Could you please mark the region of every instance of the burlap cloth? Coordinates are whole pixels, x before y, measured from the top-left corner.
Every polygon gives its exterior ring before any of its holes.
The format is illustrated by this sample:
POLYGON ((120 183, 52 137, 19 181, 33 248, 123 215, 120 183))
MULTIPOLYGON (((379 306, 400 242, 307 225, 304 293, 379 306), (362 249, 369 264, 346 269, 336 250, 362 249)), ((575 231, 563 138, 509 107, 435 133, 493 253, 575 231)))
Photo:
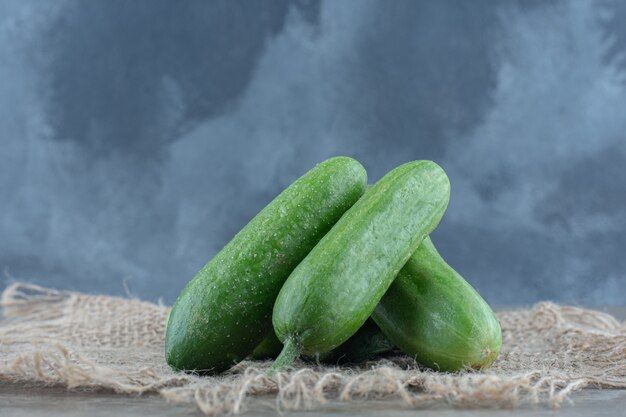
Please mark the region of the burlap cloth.
POLYGON ((164 328, 168 307, 138 300, 61 291, 17 283, 6 288, 0 301, 5 317, 0 323, 0 381, 18 383, 40 383, 65 386, 72 389, 92 389, 111 390, 123 394, 157 393, 173 402, 194 403, 207 415, 243 412, 251 401, 280 409, 311 409, 323 407, 326 403, 393 400, 394 406, 421 408, 444 404, 455 407, 510 407, 527 404, 557 407, 574 391, 584 388, 626 388, 626 325, 601 312, 541 302, 528 310, 502 312, 498 314, 503 330, 502 355, 487 372, 438 373, 422 369, 409 358, 401 356, 384 359, 356 368, 298 364, 298 368, 270 377, 266 376, 267 362, 244 362, 219 377, 203 377, 172 372, 164 361, 164 328))

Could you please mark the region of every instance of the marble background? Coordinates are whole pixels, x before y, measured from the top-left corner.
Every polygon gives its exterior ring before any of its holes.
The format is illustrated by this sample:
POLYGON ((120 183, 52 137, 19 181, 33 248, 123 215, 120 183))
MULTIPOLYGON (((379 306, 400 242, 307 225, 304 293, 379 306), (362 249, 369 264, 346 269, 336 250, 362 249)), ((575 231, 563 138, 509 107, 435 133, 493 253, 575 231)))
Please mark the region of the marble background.
POLYGON ((1 285, 18 279, 55 287, 114 294, 129 292, 143 299, 172 301, 189 278, 280 190, 316 163, 332 155, 350 155, 362 161, 373 182, 400 162, 431 158, 446 168, 452 183, 451 205, 433 239, 446 259, 493 304, 520 304, 546 299, 586 305, 624 305, 626 281, 626 3, 621 1, 246 1, 0 0, 0 251, 1 285))

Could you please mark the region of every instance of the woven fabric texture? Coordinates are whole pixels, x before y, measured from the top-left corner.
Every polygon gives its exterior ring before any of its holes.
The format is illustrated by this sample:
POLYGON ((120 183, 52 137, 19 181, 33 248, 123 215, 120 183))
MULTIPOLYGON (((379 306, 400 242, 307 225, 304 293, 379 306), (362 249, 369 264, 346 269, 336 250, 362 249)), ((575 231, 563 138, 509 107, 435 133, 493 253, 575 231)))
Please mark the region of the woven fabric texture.
POLYGON ((345 367, 298 363, 293 369, 270 376, 265 375, 270 362, 243 361, 221 376, 200 376, 174 372, 164 362, 164 333, 168 307, 138 300, 55 290, 17 282, 5 289, 0 300, 4 316, 0 324, 0 381, 16 383, 37 383, 66 386, 71 389, 111 390, 123 394, 159 394, 174 403, 194 403, 207 415, 244 412, 252 404, 284 410, 319 409, 331 404, 390 400, 396 406, 421 408, 445 405, 459 408, 508 407, 530 404, 558 407, 575 391, 584 388, 626 388, 626 326, 604 312, 540 302, 530 309, 497 313, 504 333, 501 354, 490 370, 478 372, 439 373, 424 369, 406 356, 385 358, 356 367, 345 367))

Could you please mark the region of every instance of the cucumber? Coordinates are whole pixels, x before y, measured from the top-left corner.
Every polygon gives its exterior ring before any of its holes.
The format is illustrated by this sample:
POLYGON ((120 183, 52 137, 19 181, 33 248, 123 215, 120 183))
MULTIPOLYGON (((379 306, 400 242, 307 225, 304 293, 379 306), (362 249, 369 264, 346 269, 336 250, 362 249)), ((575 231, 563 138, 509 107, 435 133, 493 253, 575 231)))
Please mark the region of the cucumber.
POLYGON ((283 347, 283 345, 272 330, 261 342, 253 351, 251 355, 252 359, 257 360, 275 359, 281 351, 283 347))
POLYGON ((393 350, 395 346, 381 331, 372 319, 368 319, 359 330, 345 342, 338 347, 320 357, 319 360, 324 363, 345 364, 359 364, 376 358, 376 357, 389 352, 393 350))
POLYGON ((280 290, 273 312, 273 324, 275 332, 284 345, 282 352, 273 365, 272 372, 288 365, 300 354, 309 355, 323 354, 337 347, 355 333, 370 315, 395 277, 422 240, 436 227, 446 209, 449 198, 449 181, 444 171, 432 161, 414 161, 395 168, 369 189, 357 203, 350 208, 295 269, 280 290))
POLYGON ((501 332, 498 320, 489 306, 477 292, 452 268, 442 259, 429 238, 426 238, 407 262, 383 297, 373 313, 372 317, 386 336, 405 353, 413 357, 419 362, 435 370, 451 372, 466 368, 482 369, 489 366, 498 355, 501 344, 501 332))
MULTIPOLYGON (((318 360, 325 363, 345 364, 350 363, 358 364, 373 359, 377 356, 393 350, 394 346, 371 319, 368 319, 360 329, 343 344, 322 356, 306 358, 312 360, 318 360)), ((256 360, 275 359, 281 352, 283 345, 272 330, 255 349, 252 354, 252 358, 256 360)))
POLYGON ((210 261, 201 269, 180 294, 171 311, 167 326, 165 347, 167 363, 174 369, 213 373, 223 371, 250 354, 272 328, 271 322, 272 306, 281 287, 291 272, 342 215, 358 200, 365 190, 368 176, 359 162, 347 157, 335 157, 321 163, 293 183, 260 212, 210 261))

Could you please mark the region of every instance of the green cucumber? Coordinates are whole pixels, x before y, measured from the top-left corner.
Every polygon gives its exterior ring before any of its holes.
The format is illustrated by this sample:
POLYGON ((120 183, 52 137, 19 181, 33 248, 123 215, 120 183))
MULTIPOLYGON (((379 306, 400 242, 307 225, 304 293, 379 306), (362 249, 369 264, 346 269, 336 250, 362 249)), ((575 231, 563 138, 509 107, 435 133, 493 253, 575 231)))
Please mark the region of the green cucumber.
POLYGON ((281 351, 283 347, 283 345, 272 330, 261 342, 253 351, 251 355, 252 359, 256 360, 260 360, 275 359, 281 351))
POLYGON ((501 344, 501 332, 498 320, 489 306, 477 292, 452 268, 442 259, 429 238, 426 238, 410 258, 387 291, 371 316, 387 337, 404 352, 426 366, 436 370, 453 372, 466 368, 482 369, 489 366, 498 355, 501 344))
MULTIPOLYGON (((368 319, 360 329, 343 344, 324 355, 319 357, 307 358, 313 360, 318 360, 325 363, 331 363, 342 364, 351 363, 358 364, 373 359, 378 356, 392 350, 394 346, 371 319, 368 319)), ((252 354, 252 359, 258 360, 275 359, 281 352, 283 345, 272 330, 255 349, 252 354)))
POLYGON ((319 164, 287 188, 259 213, 210 261, 198 272, 181 293, 173 307, 167 325, 165 346, 167 363, 175 369, 203 372, 220 372, 249 355, 271 329, 272 306, 282 285, 292 271, 343 214, 349 208, 360 198, 366 188, 367 176, 363 167, 352 158, 336 157, 319 164))
POLYGON ((345 342, 338 347, 327 353, 320 356, 319 360, 324 363, 343 364, 359 364, 374 359, 379 356, 393 350, 395 346, 381 331, 372 319, 368 319, 359 330, 345 342))
POLYGON ((273 312, 274 331, 285 346, 271 369, 276 370, 289 365, 299 354, 310 355, 322 354, 337 347, 355 333, 370 315, 402 267, 421 242, 438 224, 447 206, 449 198, 449 181, 443 169, 432 161, 414 161, 395 168, 369 189, 357 203, 350 208, 295 269, 280 290, 273 312))

